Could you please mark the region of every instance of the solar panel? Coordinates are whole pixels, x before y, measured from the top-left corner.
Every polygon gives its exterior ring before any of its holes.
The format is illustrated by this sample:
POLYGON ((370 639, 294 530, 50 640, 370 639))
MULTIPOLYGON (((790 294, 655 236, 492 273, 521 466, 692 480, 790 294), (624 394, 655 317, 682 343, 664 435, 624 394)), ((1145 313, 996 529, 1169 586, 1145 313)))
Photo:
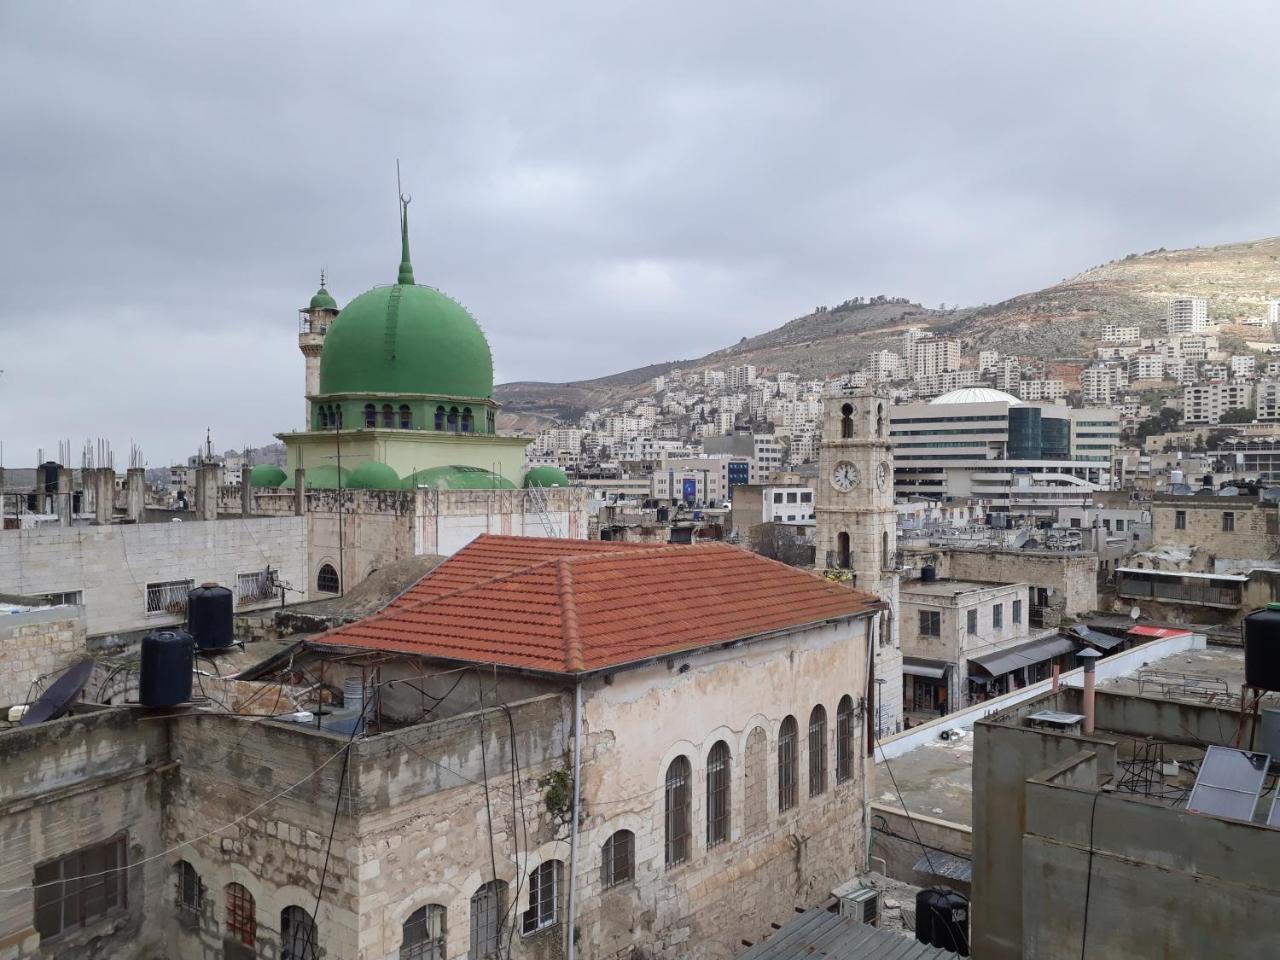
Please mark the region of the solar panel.
POLYGON ((1265 780, 1270 762, 1269 754, 1251 752, 1220 746, 1210 746, 1207 750, 1187 805, 1188 810, 1247 822, 1252 820, 1257 801, 1265 780))

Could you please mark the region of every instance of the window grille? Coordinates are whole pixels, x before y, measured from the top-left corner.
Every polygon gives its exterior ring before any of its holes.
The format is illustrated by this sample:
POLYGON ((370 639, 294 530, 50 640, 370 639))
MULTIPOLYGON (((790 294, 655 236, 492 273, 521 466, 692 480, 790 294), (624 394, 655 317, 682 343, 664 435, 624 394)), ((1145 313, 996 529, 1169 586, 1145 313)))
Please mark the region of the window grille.
POLYGON ((1003 624, 1003 604, 995 604, 992 609, 992 627, 996 629, 1001 628, 1003 624))
POLYGON ((146 584, 146 614, 151 615, 165 614, 184 615, 187 609, 187 598, 194 585, 194 581, 190 579, 151 583, 146 584))
POLYGON ((780 812, 792 809, 797 803, 798 762, 797 741, 797 724, 795 718, 788 715, 781 724, 778 742, 778 806, 780 812))
POLYGON ((275 597, 275 588, 269 571, 264 570, 260 572, 237 574, 236 591, 237 604, 242 605, 270 600, 275 597))
POLYGON ((399 953, 399 960, 446 960, 447 937, 447 909, 441 904, 429 904, 414 911, 404 923, 402 944, 399 953))
POLYGON ((824 793, 827 787, 827 762, 826 739, 827 723, 825 709, 819 704, 810 714, 808 744, 809 758, 809 796, 814 797, 824 793))
POLYGON ((294 905, 289 905, 281 913, 281 960, 319 960, 318 940, 318 934, 315 921, 304 908, 294 905))
POLYGON ((497 956, 501 948, 503 921, 506 911, 507 883, 495 880, 482 885, 470 899, 470 945, 468 955, 469 960, 481 960, 497 956))
POLYGON ((331 564, 323 564, 317 574, 317 589, 319 592, 332 593, 339 593, 341 588, 340 585, 340 580, 336 570, 331 564))
POLYGON ((667 867, 686 862, 690 855, 691 827, 691 771, 687 757, 681 756, 674 759, 668 767, 665 780, 665 860, 667 867))
POLYGON ((224 890, 225 904, 225 923, 227 937, 245 946, 254 946, 256 941, 256 908, 254 899, 251 893, 241 885, 235 882, 226 885, 224 890))
POLYGON ((634 878, 634 834, 626 829, 616 832, 607 839, 602 848, 601 883, 603 888, 608 888, 630 880, 634 878))
POLYGON ((176 868, 177 878, 177 893, 176 904, 179 909, 197 915, 202 911, 203 903, 203 888, 198 874, 193 865, 186 861, 179 861, 176 868))
POLYGON ((837 766, 836 775, 837 783, 842 783, 851 779, 853 775, 854 741, 854 707, 852 698, 846 694, 839 702, 837 713, 837 766))
POLYGON ((522 934, 528 935, 552 926, 559 921, 558 901, 561 867, 561 861, 551 860, 542 863, 529 874, 529 907, 523 915, 522 934))
POLYGON ((87 847, 36 867, 34 871, 35 899, 35 926, 42 941, 73 930, 126 905, 127 871, 127 838, 122 835, 106 842, 87 847))
POLYGON ((711 847, 727 841, 730 836, 731 817, 730 812, 731 756, 727 744, 719 740, 713 747, 708 757, 706 780, 707 802, 707 846, 711 847))

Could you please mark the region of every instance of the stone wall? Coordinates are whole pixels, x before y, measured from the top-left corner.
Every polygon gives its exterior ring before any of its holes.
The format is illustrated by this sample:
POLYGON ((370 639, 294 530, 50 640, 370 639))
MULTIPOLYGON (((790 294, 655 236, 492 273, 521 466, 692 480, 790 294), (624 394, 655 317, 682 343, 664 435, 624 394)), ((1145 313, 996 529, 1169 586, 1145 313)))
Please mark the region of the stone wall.
MULTIPOLYGON (((183 615, 147 612, 146 587, 148 583, 189 579, 195 584, 212 581, 235 589, 237 575, 261 572, 268 566, 279 571, 282 579, 296 586, 306 583, 306 526, 304 518, 282 517, 207 521, 34 528, 0 531, 0 587, 2 591, 36 596, 54 592, 81 591, 89 636, 174 625, 183 621, 183 615)), ((271 599, 238 607, 253 610, 279 602, 271 599)))
MULTIPOLYGON (((1049 591, 1048 606, 1052 617, 1070 617, 1098 609, 1097 577, 1098 573, 1098 558, 1096 552, 1064 553, 1012 550, 966 550, 942 548, 907 548, 913 555, 927 557, 934 562, 939 575, 956 579, 971 579, 1009 583, 1024 582, 1049 591)), ((1047 622, 1046 626, 1057 625, 1047 622)))
POLYGON ((0 709, 12 704, 28 702, 32 682, 38 678, 65 669, 85 655, 86 624, 83 606, 61 606, 33 610, 18 614, 0 617, 0 709))
POLYGON ((1192 551, 1192 560, 1187 569, 1199 572, 1215 572, 1214 562, 1218 557, 1248 560, 1271 560, 1280 552, 1280 521, 1276 504, 1263 504, 1253 497, 1218 497, 1206 498, 1181 497, 1171 500, 1156 500, 1152 505, 1154 545, 1174 544, 1192 551), (1227 512, 1232 515, 1231 530, 1224 530, 1224 516, 1227 512), (1179 514, 1183 518, 1179 527, 1179 514))

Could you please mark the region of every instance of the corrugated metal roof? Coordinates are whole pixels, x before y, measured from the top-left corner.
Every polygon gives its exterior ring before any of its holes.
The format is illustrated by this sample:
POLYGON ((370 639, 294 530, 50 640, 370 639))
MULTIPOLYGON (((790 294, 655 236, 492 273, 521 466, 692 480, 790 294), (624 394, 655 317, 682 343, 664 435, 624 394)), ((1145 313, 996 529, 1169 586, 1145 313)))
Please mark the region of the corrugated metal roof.
POLYGON ((1054 635, 981 656, 969 658, 970 666, 976 665, 987 671, 993 677, 997 677, 1012 670, 1032 664, 1038 663, 1063 654, 1073 652, 1077 646, 1077 642, 1060 635, 1054 635))
POLYGON ((812 908, 793 920, 764 941, 755 945, 739 956, 737 960, 859 960, 943 960, 956 957, 954 953, 924 944, 895 933, 879 929, 819 908, 812 908))
POLYGON ((914 871, 936 877, 961 881, 968 883, 972 882, 972 864, 970 860, 940 851, 930 850, 927 854, 923 854, 912 867, 914 871))
POLYGON ((1110 650, 1124 642, 1124 638, 1114 636, 1093 630, 1082 624, 1077 624, 1070 628, 1071 634, 1104 650, 1110 650))

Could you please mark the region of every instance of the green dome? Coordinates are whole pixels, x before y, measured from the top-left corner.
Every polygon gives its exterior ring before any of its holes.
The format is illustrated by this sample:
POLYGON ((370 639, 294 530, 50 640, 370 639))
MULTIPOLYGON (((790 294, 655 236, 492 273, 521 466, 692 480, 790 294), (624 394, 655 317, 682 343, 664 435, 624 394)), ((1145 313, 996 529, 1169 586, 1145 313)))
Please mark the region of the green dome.
POLYGON ((268 464, 260 464, 252 467, 249 476, 250 487, 269 488, 277 488, 286 481, 287 475, 280 467, 268 464))
POLYGON ((515 489, 515 483, 484 468, 460 465, 450 465, 416 471, 403 481, 402 486, 406 489, 414 489, 424 487, 440 490, 459 489, 515 489))
MULTIPOLYGON (((323 465, 306 469, 304 476, 306 489, 337 489, 339 485, 339 469, 334 465, 323 465)), ((349 478, 351 471, 343 467, 341 471, 341 485, 344 489, 349 487, 349 478)), ((294 489, 294 481, 291 476, 281 485, 283 489, 294 489)))
POLYGON ((523 486, 527 488, 535 486, 542 487, 565 487, 570 486, 570 482, 566 474, 557 467, 547 466, 538 466, 529 470, 524 477, 523 486))
POLYGON ((338 308, 335 300, 322 283, 320 288, 310 301, 310 309, 325 309, 332 310, 336 312, 338 308))
POLYGON ((395 470, 383 463, 375 461, 369 461, 354 468, 346 479, 344 485, 352 489, 387 490, 400 489, 402 485, 401 480, 395 470))

